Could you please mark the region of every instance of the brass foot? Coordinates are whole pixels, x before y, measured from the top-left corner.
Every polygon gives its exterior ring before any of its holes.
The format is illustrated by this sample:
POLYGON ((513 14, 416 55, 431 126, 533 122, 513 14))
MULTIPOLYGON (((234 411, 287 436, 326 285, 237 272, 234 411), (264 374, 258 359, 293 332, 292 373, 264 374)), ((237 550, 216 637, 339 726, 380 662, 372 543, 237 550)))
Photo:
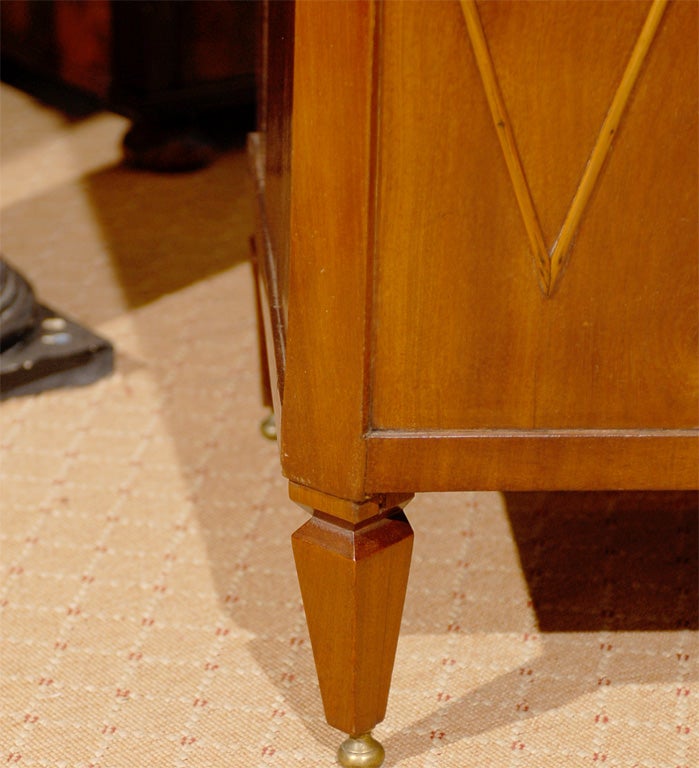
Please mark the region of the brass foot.
POLYGON ((337 754, 338 763, 346 768, 379 768, 383 763, 385 755, 383 746, 369 732, 356 736, 350 736, 340 747, 337 754))
POLYGON ((274 412, 271 411, 267 417, 261 422, 260 429, 264 437, 270 440, 277 440, 277 432, 274 412))

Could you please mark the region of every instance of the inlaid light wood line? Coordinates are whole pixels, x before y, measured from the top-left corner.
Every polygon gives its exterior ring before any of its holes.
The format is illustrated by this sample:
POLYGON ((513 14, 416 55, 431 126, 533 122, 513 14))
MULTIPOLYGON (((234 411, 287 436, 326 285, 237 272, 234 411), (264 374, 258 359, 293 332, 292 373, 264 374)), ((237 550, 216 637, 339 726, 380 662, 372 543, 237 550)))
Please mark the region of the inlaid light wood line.
POLYGON ((555 289, 572 242, 588 202, 596 184, 632 91, 669 0, 654 0, 616 92, 559 233, 551 249, 547 248, 494 67, 475 0, 460 0, 462 10, 487 99, 524 223, 545 293, 550 296, 555 289))
POLYGON ((669 0, 653 0, 651 7, 604 122, 558 237, 551 251, 551 275, 549 293, 554 291, 572 241, 612 143, 626 106, 669 0))
POLYGON ((521 211, 526 231, 536 260, 538 272, 545 292, 549 293, 551 266, 550 259, 516 143, 485 36, 475 0, 461 0, 461 5, 475 57, 484 87, 486 96, 513 186, 516 198, 521 211))
POLYGON ((531 439, 572 438, 603 438, 607 437, 621 439, 630 438, 634 439, 645 438, 691 438, 699 442, 699 429, 693 428, 680 429, 636 428, 552 428, 530 429, 500 429, 372 429, 366 433, 365 438, 369 440, 396 440, 449 439, 458 440, 522 438, 531 439))

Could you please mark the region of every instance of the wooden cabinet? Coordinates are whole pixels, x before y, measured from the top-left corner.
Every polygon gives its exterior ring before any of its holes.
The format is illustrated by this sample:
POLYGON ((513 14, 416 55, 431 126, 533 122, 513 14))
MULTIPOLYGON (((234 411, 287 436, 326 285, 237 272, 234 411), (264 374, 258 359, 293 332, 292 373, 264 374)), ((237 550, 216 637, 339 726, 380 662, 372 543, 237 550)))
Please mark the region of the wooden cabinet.
POLYGON ((369 730, 383 717, 409 560, 410 528, 400 509, 419 490, 689 489, 698 487, 698 126, 697 2, 622 0, 381 2, 358 2, 269 4, 266 12, 261 131, 250 139, 260 209, 256 251, 283 471, 290 481, 291 497, 314 512, 310 522, 293 537, 300 579, 328 721, 355 736, 369 730))

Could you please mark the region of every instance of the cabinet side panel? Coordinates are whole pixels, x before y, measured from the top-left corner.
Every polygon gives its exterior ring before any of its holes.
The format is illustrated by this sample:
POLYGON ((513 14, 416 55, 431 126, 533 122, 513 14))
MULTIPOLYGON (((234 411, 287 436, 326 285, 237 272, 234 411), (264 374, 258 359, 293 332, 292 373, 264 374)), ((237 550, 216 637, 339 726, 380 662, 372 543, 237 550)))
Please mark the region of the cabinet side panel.
POLYGON ((572 239, 572 245, 553 284, 545 284, 532 249, 530 230, 540 231, 546 265, 576 195, 653 4, 645 2, 471 2, 462 5, 476 8, 486 47, 478 56, 460 2, 386 3, 383 16, 379 151, 379 206, 373 335, 372 426, 376 429, 688 429, 698 424, 697 355, 697 3, 669 3, 651 42, 572 239), (505 122, 495 120, 487 92, 494 84, 501 95, 532 211, 527 214, 518 195, 517 176, 499 138, 505 122), (493 67, 490 79, 483 74, 483 58, 493 67))
POLYGON ((383 9, 379 150, 380 180, 374 327, 375 354, 372 393, 372 424, 379 428, 435 428, 466 424, 478 426, 530 426, 533 420, 533 382, 520 372, 532 370, 536 329, 530 308, 542 303, 534 267, 522 245, 522 226, 458 2, 386 3, 383 9))
POLYGON ((697 54, 697 2, 673 2, 668 5, 637 82, 598 183, 584 215, 556 293, 543 307, 536 371, 538 389, 536 427, 691 428, 699 422, 699 196, 697 187, 699 174, 699 60, 697 54))

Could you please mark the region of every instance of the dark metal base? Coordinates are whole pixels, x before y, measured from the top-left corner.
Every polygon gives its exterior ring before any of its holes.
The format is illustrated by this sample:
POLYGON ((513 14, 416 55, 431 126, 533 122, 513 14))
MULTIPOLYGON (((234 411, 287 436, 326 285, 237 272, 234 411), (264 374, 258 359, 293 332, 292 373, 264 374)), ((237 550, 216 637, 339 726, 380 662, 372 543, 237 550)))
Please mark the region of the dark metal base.
POLYGON ((35 394, 49 389, 87 385, 111 373, 114 361, 113 348, 109 342, 48 307, 36 302, 31 286, 23 277, 4 262, 0 262, 1 267, 2 299, 0 310, 3 328, 0 349, 0 399, 23 395, 35 394))

